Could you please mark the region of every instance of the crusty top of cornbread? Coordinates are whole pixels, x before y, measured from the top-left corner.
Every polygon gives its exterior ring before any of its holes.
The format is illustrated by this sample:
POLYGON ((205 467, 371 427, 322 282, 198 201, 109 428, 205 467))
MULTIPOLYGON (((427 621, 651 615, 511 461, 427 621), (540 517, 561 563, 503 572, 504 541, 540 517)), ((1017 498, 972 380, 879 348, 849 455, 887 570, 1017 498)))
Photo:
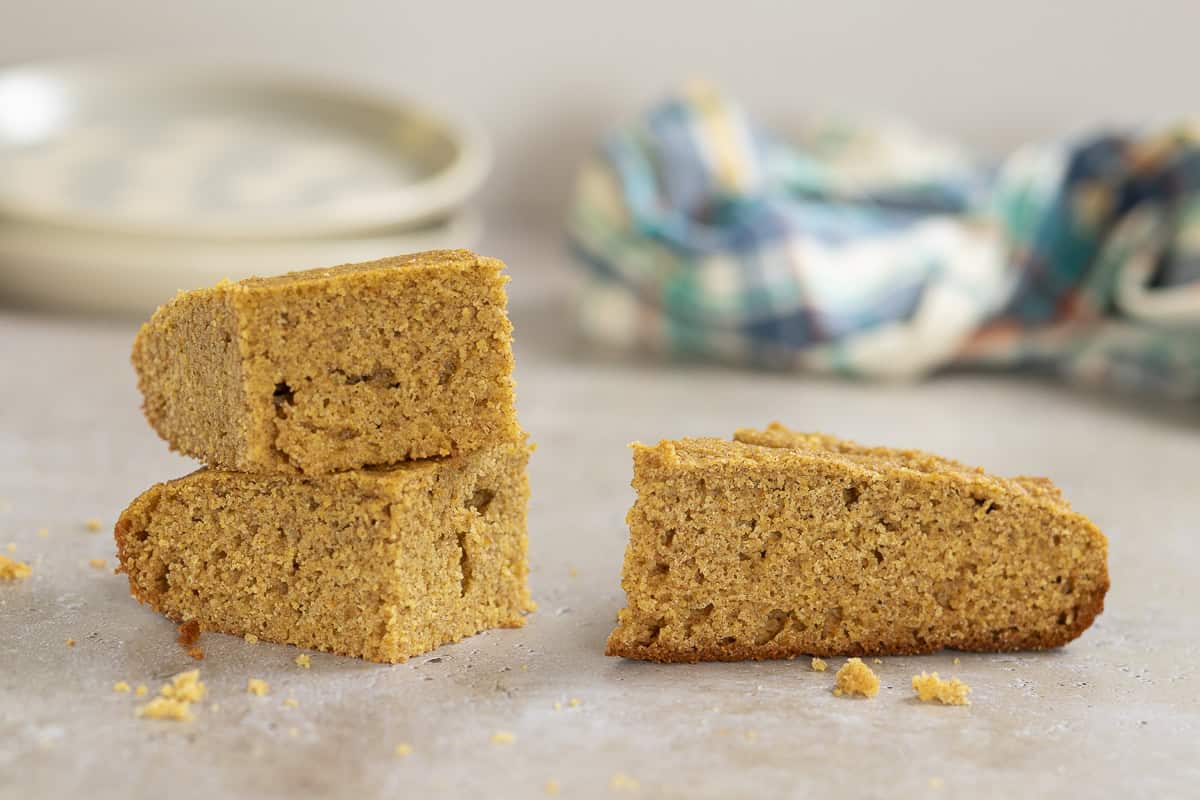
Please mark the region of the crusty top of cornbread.
POLYGON ((370 261, 296 271, 272 277, 252 277, 233 283, 226 283, 212 289, 242 288, 247 289, 271 289, 324 281, 360 273, 366 275, 371 273, 403 268, 417 270, 440 269, 459 267, 492 267, 498 272, 504 268, 503 262, 497 259, 481 256, 465 249, 452 250, 437 250, 396 256, 370 261))
POLYGON ((796 432, 777 422, 771 422, 765 430, 746 428, 736 430, 733 441, 715 438, 688 438, 672 441, 664 440, 653 446, 634 443, 635 457, 646 463, 658 462, 662 467, 701 468, 738 463, 764 465, 810 464, 815 461, 832 462, 868 477, 907 472, 959 480, 969 487, 985 491, 991 489, 1022 494, 1041 500, 1061 511, 1071 512, 1070 506, 1056 486, 1046 478, 1030 476, 1000 477, 957 461, 918 450, 866 446, 824 434, 796 432))

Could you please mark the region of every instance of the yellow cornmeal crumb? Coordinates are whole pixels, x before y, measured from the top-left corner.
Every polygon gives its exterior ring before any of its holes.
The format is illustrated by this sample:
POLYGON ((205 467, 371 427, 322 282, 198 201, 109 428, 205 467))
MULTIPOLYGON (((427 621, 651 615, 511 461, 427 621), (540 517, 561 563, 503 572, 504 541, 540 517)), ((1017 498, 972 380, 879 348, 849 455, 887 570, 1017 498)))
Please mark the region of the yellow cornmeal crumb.
POLYGON ((39 528, 36 532, 37 536, 44 538, 49 536, 49 528, 39 528))
POLYGON ((581 705, 581 701, 577 698, 571 698, 569 701, 569 707, 577 707, 581 705))
POLYGON ((88 564, 92 567, 102 569, 106 566, 106 560, 101 558, 89 559, 88 564))
POLYGON ((547 795, 557 795, 561 788, 558 780, 552 778, 552 779, 547 780, 544 786, 544 790, 547 795))
POLYGON ((91 532, 96 532, 101 529, 102 525, 99 519, 95 518, 89 518, 84 524, 86 529, 91 532))
POLYGON ((139 717, 179 721, 191 721, 193 717, 190 710, 190 703, 180 700, 159 696, 137 709, 135 714, 139 717))
POLYGON ((31 574, 32 570, 29 564, 0 555, 0 580, 5 581, 14 581, 26 578, 31 574))
POLYGON ((967 684, 954 677, 947 681, 940 678, 937 672, 930 674, 923 672, 912 677, 912 686, 922 702, 930 702, 935 700, 943 704, 952 705, 971 705, 967 696, 971 689, 967 684))
POLYGON ((189 703, 201 700, 206 693, 206 687, 199 679, 199 670, 191 670, 177 675, 172 678, 170 683, 163 685, 160 690, 161 696, 189 703))
POLYGON ((497 745, 506 745, 514 743, 516 739, 515 735, 513 733, 506 731, 496 731, 490 738, 491 743, 497 745))
POLYGON ((822 659, 815 657, 813 657, 811 661, 811 669, 814 671, 823 672, 827 670, 827 662, 822 659))
POLYGON ((210 712, 215 712, 219 711, 220 706, 216 703, 212 703, 210 707, 210 712))
POLYGON ((254 678, 250 678, 247 683, 247 692, 259 696, 265 696, 269 691, 269 685, 265 680, 254 678))
MULTIPOLYGON (((191 704, 202 699, 206 692, 206 687, 199 679, 199 670, 191 670, 174 676, 169 683, 164 684, 160 690, 160 695, 136 710, 137 716, 153 719, 162 719, 180 721, 191 721, 193 717, 190 708, 191 704)), ((140 696, 146 693, 145 685, 139 685, 136 694, 140 696)))
POLYGON ((870 698, 875 696, 879 689, 879 679, 871 669, 858 658, 850 658, 842 668, 837 672, 835 687, 833 691, 835 696, 850 696, 855 694, 870 698))
POLYGON ((953 660, 953 664, 958 665, 961 663, 961 659, 959 657, 955 657, 953 660))
POLYGON ((257 644, 259 640, 257 636, 251 633, 248 633, 243 636, 245 642, 249 644, 257 644))
POLYGON ((295 698, 288 698, 284 700, 283 705, 288 707, 295 708, 299 706, 299 701, 295 698))
POLYGON ((570 577, 574 578, 578 576, 578 572, 577 567, 571 566, 568 571, 570 577))
POLYGON ((148 688, 143 684, 139 684, 135 690, 135 696, 140 697, 145 696, 148 692, 148 688))
POLYGON ((413 749, 411 745, 405 742, 395 745, 395 755, 398 757, 406 757, 412 753, 413 749))
POLYGON ((288 733, 290 737, 295 738, 299 736, 299 729, 295 727, 288 728, 288 733))
POLYGON ((113 686, 113 691, 120 693, 129 693, 131 689, 130 685, 125 681, 117 681, 113 686))
POLYGON ((935 789, 939 789, 943 787, 944 781, 939 777, 931 777, 929 780, 929 784, 931 788, 935 789))
POLYGON ((296 656, 295 663, 302 668, 308 669, 311 665, 311 658, 306 654, 301 654, 296 656))
POLYGON ((67 647, 73 647, 77 645, 76 641, 72 638, 66 638, 65 643, 67 647))
POLYGON ((553 706, 555 711, 561 711, 562 709, 562 703, 558 701, 556 701, 553 706))
POLYGON ((15 542, 11 542, 7 544, 6 549, 10 552, 14 552, 17 550, 17 546, 15 542))
POLYGON ((757 739, 757 732, 753 730, 748 730, 743 732, 743 738, 748 741, 753 741, 757 739))
POLYGON ((609 788, 614 791, 637 791, 640 787, 640 783, 635 779, 623 773, 617 772, 612 775, 609 784, 609 788))
POLYGON ((882 665, 883 661, 879 658, 873 658, 873 663, 877 665, 882 665))

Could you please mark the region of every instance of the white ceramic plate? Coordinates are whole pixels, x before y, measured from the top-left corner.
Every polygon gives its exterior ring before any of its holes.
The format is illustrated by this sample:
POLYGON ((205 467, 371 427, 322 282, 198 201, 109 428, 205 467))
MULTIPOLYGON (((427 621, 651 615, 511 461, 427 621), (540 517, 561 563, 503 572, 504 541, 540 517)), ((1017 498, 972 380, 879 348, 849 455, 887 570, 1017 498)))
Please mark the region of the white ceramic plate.
POLYGON ((0 69, 0 216, 8 220, 143 235, 218 238, 312 237, 426 222, 453 211, 478 189, 490 166, 490 147, 474 126, 384 98, 295 79, 227 71, 107 64, 63 64, 0 69))

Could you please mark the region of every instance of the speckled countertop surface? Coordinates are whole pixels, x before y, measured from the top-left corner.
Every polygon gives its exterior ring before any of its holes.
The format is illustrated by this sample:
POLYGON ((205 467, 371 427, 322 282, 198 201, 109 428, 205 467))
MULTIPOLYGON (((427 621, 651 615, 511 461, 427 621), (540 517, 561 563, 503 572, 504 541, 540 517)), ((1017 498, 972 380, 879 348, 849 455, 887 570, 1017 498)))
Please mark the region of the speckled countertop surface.
POLYGON ((111 691, 116 680, 157 685, 195 664, 174 641, 174 626, 129 599, 123 577, 113 575, 111 525, 124 504, 152 482, 188 472, 193 464, 169 452, 143 422, 127 356, 135 325, 0 310, 0 548, 12 542, 36 572, 24 582, 0 585, 0 794, 1 798, 539 797, 553 778, 563 797, 950 797, 1193 796, 1200 777, 1200 408, 1090 395, 1038 380, 958 374, 921 385, 874 386, 701 367, 670 368, 585 356, 565 335, 554 246, 530 239, 495 237, 485 248, 512 264, 521 416, 540 448, 533 458, 530 529, 533 594, 541 606, 523 630, 490 632, 392 667, 314 653, 309 671, 294 664, 295 649, 206 633, 202 676, 211 693, 190 724, 135 720, 135 697, 111 691), (924 447, 1002 472, 1047 474, 1109 534, 1112 586, 1104 615, 1080 640, 1057 652, 1021 654, 889 658, 877 667, 884 687, 873 701, 831 696, 832 673, 812 673, 804 661, 663 666, 604 658, 602 645, 623 598, 617 584, 630 494, 628 440, 720 434, 773 419, 874 443, 924 447), (961 676, 975 689, 969 709, 921 705, 913 700, 908 678, 923 669, 961 676), (271 683, 266 698, 245 694, 249 676, 271 683), (511 745, 489 741, 500 729, 515 734, 511 745), (105 524, 98 534, 83 526, 93 516, 105 524), (393 751, 403 741, 413 748, 403 759, 393 751))

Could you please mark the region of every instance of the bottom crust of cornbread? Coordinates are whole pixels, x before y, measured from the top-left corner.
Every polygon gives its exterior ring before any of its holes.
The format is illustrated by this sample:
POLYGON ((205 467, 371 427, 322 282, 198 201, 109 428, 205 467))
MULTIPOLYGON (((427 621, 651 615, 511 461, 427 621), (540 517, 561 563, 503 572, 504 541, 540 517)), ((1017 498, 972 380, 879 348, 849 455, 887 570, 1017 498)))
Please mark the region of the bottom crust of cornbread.
POLYGON ((525 469, 531 447, 511 442, 456 457, 318 477, 243 473, 206 469, 154 487, 135 499, 114 528, 121 570, 128 574, 132 596, 178 622, 197 622, 201 628, 384 662, 397 662, 489 628, 522 626, 524 613, 534 609, 527 590, 526 513, 529 492, 525 469))
POLYGON ((639 495, 628 517, 630 535, 622 581, 629 602, 607 644, 608 655, 667 662, 785 658, 799 655, 860 656, 930 653, 945 648, 984 651, 1055 648, 1079 636, 1102 610, 1108 583, 1105 538, 1091 522, 1072 510, 1055 487, 1044 478, 1005 479, 918 451, 865 447, 823 435, 795 433, 775 423, 765 431, 740 430, 733 441, 693 439, 634 446, 634 486, 639 495))

